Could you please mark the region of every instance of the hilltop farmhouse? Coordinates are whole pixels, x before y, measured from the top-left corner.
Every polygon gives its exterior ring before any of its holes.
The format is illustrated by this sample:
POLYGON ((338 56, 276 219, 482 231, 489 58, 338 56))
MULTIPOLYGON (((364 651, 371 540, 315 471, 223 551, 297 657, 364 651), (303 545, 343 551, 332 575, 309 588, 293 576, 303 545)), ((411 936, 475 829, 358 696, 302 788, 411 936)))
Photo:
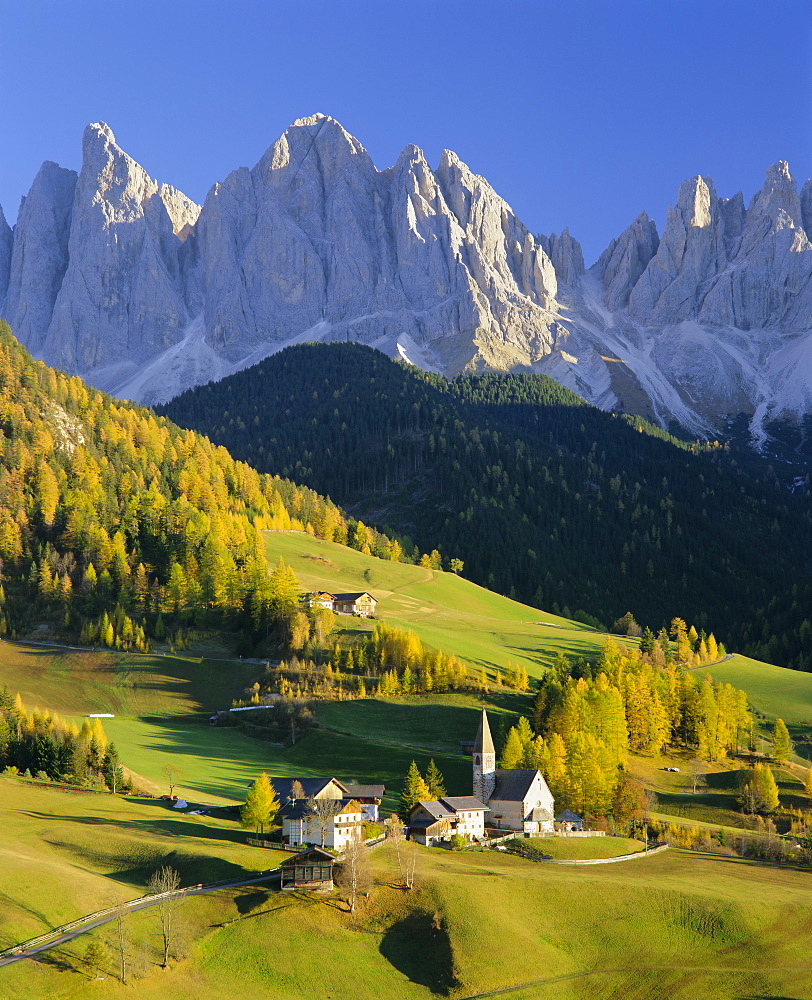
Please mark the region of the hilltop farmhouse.
POLYGON ((357 615, 363 617, 374 617, 377 604, 376 599, 367 592, 357 592, 334 594, 327 592, 311 592, 302 595, 302 603, 309 608, 323 608, 332 611, 337 614, 357 615))

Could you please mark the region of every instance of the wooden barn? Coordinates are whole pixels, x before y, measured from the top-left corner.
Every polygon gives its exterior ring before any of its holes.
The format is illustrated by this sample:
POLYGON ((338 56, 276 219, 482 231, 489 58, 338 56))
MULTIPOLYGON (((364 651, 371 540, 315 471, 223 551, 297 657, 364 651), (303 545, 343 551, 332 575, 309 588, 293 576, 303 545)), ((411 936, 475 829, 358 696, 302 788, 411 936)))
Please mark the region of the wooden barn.
POLYGON ((281 865, 281 890, 312 890, 331 891, 334 887, 334 874, 335 858, 327 851, 314 847, 283 861, 281 865))

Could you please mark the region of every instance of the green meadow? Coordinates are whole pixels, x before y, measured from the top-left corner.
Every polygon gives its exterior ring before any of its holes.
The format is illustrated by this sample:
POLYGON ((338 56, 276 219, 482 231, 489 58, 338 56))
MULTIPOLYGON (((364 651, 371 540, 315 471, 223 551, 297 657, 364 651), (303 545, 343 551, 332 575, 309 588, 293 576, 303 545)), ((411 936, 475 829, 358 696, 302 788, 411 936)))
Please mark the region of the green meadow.
MULTIPOLYGON (((293 569, 303 589, 336 592, 368 591, 378 600, 377 617, 393 626, 414 631, 426 644, 458 657, 474 667, 484 667, 490 672, 511 662, 525 665, 530 676, 539 677, 560 651, 573 658, 597 656, 606 637, 588 627, 505 598, 453 574, 384 560, 298 532, 265 532, 266 552, 271 565, 281 556, 293 569)), ((368 629, 373 625, 348 617, 346 627, 368 629)))
MULTIPOLYGON (((410 893, 397 888, 396 863, 387 845, 372 852, 376 887, 352 916, 336 897, 281 893, 260 886, 187 901, 175 916, 186 935, 179 957, 166 972, 142 963, 135 985, 122 988, 115 980, 113 955, 97 981, 74 969, 81 946, 78 941, 48 957, 0 970, 0 989, 8 1000, 47 996, 57 1000, 117 997, 135 991, 142 1000, 162 1000, 169 996, 193 996, 198 1000, 219 1000, 238 992, 263 1000, 305 1000, 344 996, 365 1000, 386 996, 415 1000, 444 996, 461 1000, 499 991, 524 1000, 740 1000, 744 998, 811 998, 812 966, 808 949, 810 871, 676 850, 615 864, 591 866, 543 865, 505 854, 419 849, 416 886, 410 893)), ((146 914, 139 914, 127 930, 154 960, 155 931, 146 914)))
POLYGON ((180 872, 184 885, 250 876, 271 866, 271 860, 285 856, 245 845, 246 836, 236 819, 184 815, 158 799, 126 798, 100 793, 67 790, 0 775, 0 800, 2 807, 0 838, 0 948, 25 940, 83 915, 146 893, 149 876, 162 864, 170 864, 180 872))

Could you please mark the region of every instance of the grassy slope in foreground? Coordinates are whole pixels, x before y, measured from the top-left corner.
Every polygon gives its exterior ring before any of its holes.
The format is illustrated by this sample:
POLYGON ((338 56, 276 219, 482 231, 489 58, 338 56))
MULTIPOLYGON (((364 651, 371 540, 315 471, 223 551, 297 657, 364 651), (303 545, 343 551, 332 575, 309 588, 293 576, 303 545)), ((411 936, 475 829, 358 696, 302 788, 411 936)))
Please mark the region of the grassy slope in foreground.
POLYGON ((181 815, 158 800, 126 798, 43 786, 0 775, 0 800, 3 806, 0 833, 0 948, 33 937, 44 931, 120 901, 141 896, 153 871, 164 862, 179 870, 184 886, 229 878, 238 879, 264 869, 284 855, 245 846, 245 835, 236 822, 218 818, 181 815))
MULTIPOLYGON (((154 969, 138 983, 138 997, 150 1000, 189 995, 204 1000, 239 994, 270 1000, 301 1000, 345 996, 366 1000, 384 996, 421 1000, 442 995, 461 997, 533 983, 508 995, 519 1000, 614 1000, 619 997, 659 1000, 728 1000, 746 997, 812 997, 812 970, 807 947, 809 872, 675 850, 614 865, 577 867, 536 864, 511 856, 420 849, 418 889, 409 894, 390 888, 395 863, 386 846, 372 854, 378 885, 371 900, 352 918, 331 899, 301 898, 253 890, 222 900, 189 950, 189 957, 162 973, 154 969), (432 928, 433 921, 442 921, 443 932, 432 928)), ((42 996, 78 999, 119 996, 122 988, 112 979, 93 983, 38 963, 30 970, 0 970, 8 1000, 42 996)))
MULTIPOLYGON (((391 562, 298 532, 265 532, 266 550, 270 565, 282 557, 293 569, 304 590, 369 591, 378 600, 377 617, 394 626, 415 631, 426 644, 454 655, 476 667, 484 666, 491 671, 512 661, 523 664, 531 676, 538 677, 560 651, 571 657, 593 657, 600 651, 606 635, 579 624, 518 603, 454 575, 407 564, 391 562)), ((358 619, 346 618, 348 625, 356 626, 358 619)))

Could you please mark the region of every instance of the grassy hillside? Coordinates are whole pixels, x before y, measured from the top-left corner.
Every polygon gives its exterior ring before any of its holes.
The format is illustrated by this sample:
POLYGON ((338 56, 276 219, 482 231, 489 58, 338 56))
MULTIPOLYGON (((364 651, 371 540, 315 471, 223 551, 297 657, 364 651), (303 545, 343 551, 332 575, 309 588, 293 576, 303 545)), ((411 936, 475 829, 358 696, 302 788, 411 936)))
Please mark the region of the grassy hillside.
POLYGON ((161 409, 171 419, 205 433, 259 470, 285 475, 325 493, 367 523, 388 524, 412 537, 423 552, 438 547, 445 556, 464 559, 468 577, 494 590, 567 615, 581 608, 609 625, 630 609, 641 623, 656 629, 679 614, 731 646, 780 664, 806 667, 812 585, 807 557, 812 515, 807 499, 776 488, 776 473, 768 461, 719 445, 682 442, 640 420, 600 411, 541 375, 496 373, 458 376, 451 381, 396 362, 361 344, 298 344, 222 381, 187 391, 161 409))
POLYGON ((245 834, 234 820, 181 815, 159 800, 124 798, 88 792, 65 791, 0 775, 0 797, 4 806, 0 835, 0 948, 30 938, 56 926, 124 899, 132 899, 144 893, 150 875, 162 863, 170 864, 181 873, 183 885, 229 878, 239 878, 269 867, 269 852, 245 845, 245 834))
POLYGON ((177 715, 210 711, 227 707, 236 693, 253 681, 257 667, 235 661, 200 660, 194 657, 149 655, 100 651, 96 652, 19 645, 0 641, 0 684, 8 687, 12 693, 19 692, 27 706, 40 705, 62 714, 79 715, 95 712, 111 712, 120 716, 177 715))
POLYGON ((771 719, 779 717, 789 724, 807 725, 812 729, 812 673, 793 671, 735 654, 726 662, 710 667, 698 668, 695 672, 699 677, 708 672, 718 681, 731 683, 747 692, 749 700, 758 711, 771 719))
MULTIPOLYGON (((259 1000, 297 1000, 348 995, 364 1000, 385 996, 421 1000, 440 995, 466 999, 489 991, 510 989, 519 1000, 615 1000, 619 997, 659 1000, 728 1000, 747 997, 812 997, 812 967, 807 952, 809 872, 675 850, 619 864, 583 867, 535 864, 512 856, 420 849, 418 887, 408 894, 392 887, 394 861, 386 847, 372 855, 378 885, 371 900, 351 917, 334 900, 253 889, 189 903, 182 915, 188 929, 200 928, 185 949, 185 958, 163 973, 153 969, 137 982, 138 996, 148 1000, 193 994, 199 1000, 217 1000, 238 990, 259 1000)), ((95 982, 40 961, 30 969, 0 969, 0 987, 9 1000, 49 995, 57 1000, 116 997, 123 991, 111 978, 95 982)), ((56 960, 67 964, 77 949, 66 949, 56 960)))
MULTIPOLYGON (((368 590, 379 602, 377 616, 392 625, 415 631, 424 642, 480 668, 504 667, 508 661, 521 663, 536 678, 560 651, 571 657, 596 656, 606 636, 588 627, 505 598, 457 576, 412 565, 391 562, 299 532, 265 532, 266 552, 271 565, 281 556, 292 567, 305 590, 352 591, 368 590)), ((372 628, 372 624, 348 617, 339 621, 348 628, 372 628)))

